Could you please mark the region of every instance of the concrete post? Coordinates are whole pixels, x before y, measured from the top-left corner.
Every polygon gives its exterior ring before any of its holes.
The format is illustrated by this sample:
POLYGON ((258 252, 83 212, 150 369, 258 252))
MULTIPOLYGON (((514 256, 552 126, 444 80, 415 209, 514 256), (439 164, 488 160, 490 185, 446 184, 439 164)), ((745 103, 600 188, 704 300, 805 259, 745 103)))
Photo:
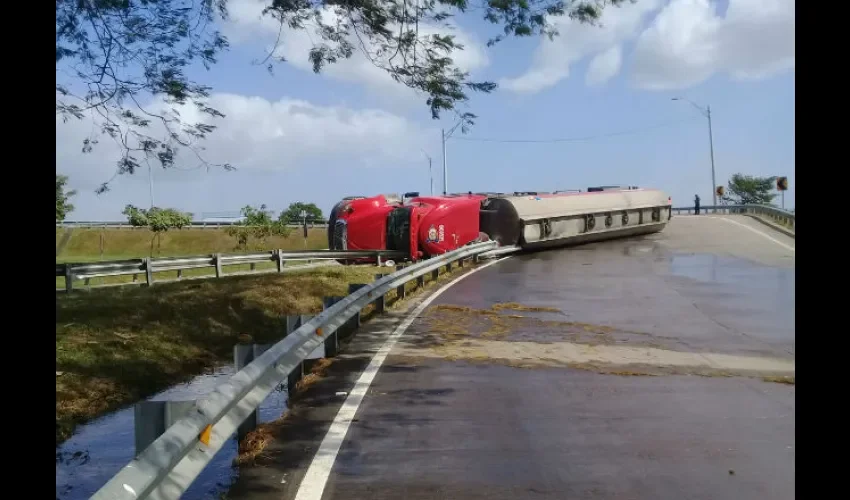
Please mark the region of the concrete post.
POLYGON ((217 253, 213 255, 213 257, 215 266, 215 270, 216 278, 221 278, 223 274, 222 268, 221 257, 221 253, 217 253))
POLYGON ((282 257, 283 250, 278 248, 275 252, 275 258, 277 266, 277 272, 283 272, 285 262, 282 257))
MULTIPOLYGON (((375 310, 379 313, 383 313, 385 310, 385 295, 381 295, 375 299, 375 310)), ((379 280, 386 276, 385 274, 380 274, 375 274, 375 281, 379 280)))
POLYGON ((154 281, 152 270, 152 258, 145 258, 144 261, 145 270, 146 278, 146 283, 149 287, 153 285, 154 281))
POLYGON ((195 401, 145 401, 135 404, 134 411, 135 456, 137 456, 160 436, 172 425, 178 420, 186 415, 193 405, 195 401))
POLYGON ((65 284, 66 292, 69 293, 73 290, 73 280, 74 278, 71 266, 70 264, 65 264, 65 284))
MULTIPOLYGON (((348 330, 345 335, 347 336, 351 334, 355 330, 361 326, 361 314, 359 311, 352 319, 348 330)), ((353 293, 363 287, 368 286, 365 284, 350 284, 348 291, 349 295, 353 293)))
MULTIPOLYGON (((234 369, 238 372, 271 347, 271 344, 238 344, 234 346, 234 369)), ((255 429, 259 423, 258 413, 255 409, 237 429, 237 438, 240 442, 247 434, 255 429)))
MULTIPOLYGON (((324 343, 324 351, 325 357, 334 357, 337 355, 339 346, 338 341, 338 330, 331 333, 326 339, 324 343)), ((343 297, 335 296, 323 297, 323 309, 326 310, 344 298, 343 297)))
MULTIPOLYGON (((397 300, 401 300, 405 298, 406 296, 406 290, 405 285, 407 284, 403 284, 399 286, 398 286, 396 290, 397 294, 397 300)), ((404 265, 397 265, 396 268, 397 271, 400 271, 404 269, 404 265)))

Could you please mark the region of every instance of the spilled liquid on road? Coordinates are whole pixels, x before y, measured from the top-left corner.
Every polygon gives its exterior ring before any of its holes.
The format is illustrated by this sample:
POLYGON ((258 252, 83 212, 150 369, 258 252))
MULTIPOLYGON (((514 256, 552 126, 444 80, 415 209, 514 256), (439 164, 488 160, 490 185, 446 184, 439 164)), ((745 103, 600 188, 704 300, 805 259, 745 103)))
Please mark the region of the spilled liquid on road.
MULTIPOLYGON (((134 457, 134 410, 132 406, 98 419, 79 427, 74 435, 56 449, 56 499, 61 500, 81 500, 89 498, 134 457)), ((235 436, 227 442, 181 498, 188 500, 217 498, 230 487, 237 474, 233 461, 238 450, 235 436)), ((218 385, 225 382, 233 373, 233 368, 227 365, 209 374, 199 376, 189 382, 175 386, 148 399, 152 401, 197 399, 210 392, 218 385)), ((284 385, 273 391, 260 407, 259 416, 261 422, 271 421, 280 417, 286 409, 287 394, 284 385)))

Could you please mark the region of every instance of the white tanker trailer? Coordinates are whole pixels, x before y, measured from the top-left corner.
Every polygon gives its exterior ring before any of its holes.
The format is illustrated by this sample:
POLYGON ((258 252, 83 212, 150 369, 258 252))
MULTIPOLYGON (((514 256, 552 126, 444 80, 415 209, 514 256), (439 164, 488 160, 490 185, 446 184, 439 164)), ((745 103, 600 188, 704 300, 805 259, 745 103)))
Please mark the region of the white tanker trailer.
POLYGON ((504 246, 518 246, 524 249, 536 249, 575 243, 582 243, 657 232, 662 231, 672 216, 671 199, 662 191, 651 189, 605 187, 601 189, 591 189, 584 193, 562 193, 556 194, 530 193, 511 196, 489 197, 481 202, 479 227, 481 231, 504 246))

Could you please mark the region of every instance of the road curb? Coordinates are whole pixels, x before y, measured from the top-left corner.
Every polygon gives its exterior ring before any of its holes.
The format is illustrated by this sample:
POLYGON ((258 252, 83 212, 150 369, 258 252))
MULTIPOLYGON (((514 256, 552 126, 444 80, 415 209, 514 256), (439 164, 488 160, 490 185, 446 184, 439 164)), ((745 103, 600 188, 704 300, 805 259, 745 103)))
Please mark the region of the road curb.
POLYGON ((755 215, 749 214, 743 214, 777 231, 782 233, 790 238, 795 239, 795 233, 777 224, 771 222, 755 215))

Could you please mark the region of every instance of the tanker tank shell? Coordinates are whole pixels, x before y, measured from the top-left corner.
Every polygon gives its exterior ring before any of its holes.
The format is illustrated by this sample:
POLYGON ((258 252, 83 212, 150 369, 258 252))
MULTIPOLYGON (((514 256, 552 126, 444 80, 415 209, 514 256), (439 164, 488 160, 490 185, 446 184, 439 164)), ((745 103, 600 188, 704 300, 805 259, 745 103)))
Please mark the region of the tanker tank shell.
POLYGON ((628 190, 581 193, 511 196, 487 199, 482 205, 481 229, 503 246, 517 245, 525 249, 534 249, 590 242, 629 236, 654 233, 663 230, 671 216, 671 199, 660 190, 646 189, 630 189, 628 190))

